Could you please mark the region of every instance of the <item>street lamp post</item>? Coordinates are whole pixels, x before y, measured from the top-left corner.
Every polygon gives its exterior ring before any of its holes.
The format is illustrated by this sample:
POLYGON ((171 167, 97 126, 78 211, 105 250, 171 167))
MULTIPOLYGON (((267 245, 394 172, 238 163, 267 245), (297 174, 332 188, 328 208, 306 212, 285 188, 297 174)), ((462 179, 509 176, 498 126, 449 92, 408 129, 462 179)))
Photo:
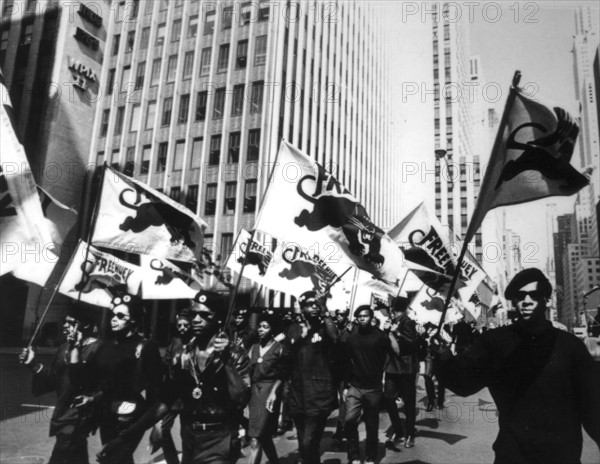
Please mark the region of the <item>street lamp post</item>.
POLYGON ((454 187, 453 176, 450 172, 448 159, 446 155, 447 155, 447 151, 445 147, 440 145, 434 151, 436 159, 439 160, 444 159, 446 163, 447 171, 449 176, 448 180, 452 187, 453 188, 454 187))

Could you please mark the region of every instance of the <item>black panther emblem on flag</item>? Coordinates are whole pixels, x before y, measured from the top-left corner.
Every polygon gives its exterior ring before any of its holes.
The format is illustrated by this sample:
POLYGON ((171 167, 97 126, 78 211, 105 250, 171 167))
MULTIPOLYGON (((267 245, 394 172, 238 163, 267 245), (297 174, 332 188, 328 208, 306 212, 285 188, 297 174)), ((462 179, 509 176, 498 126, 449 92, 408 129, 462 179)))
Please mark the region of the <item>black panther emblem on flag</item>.
POLYGON ((171 236, 171 243, 175 245, 180 243, 193 250, 196 248, 196 244, 191 238, 190 229, 193 225, 193 219, 155 197, 146 192, 145 194, 150 200, 150 202, 141 204, 142 197, 140 192, 128 187, 122 191, 119 196, 119 200, 122 205, 134 210, 137 214, 134 216, 128 216, 119 227, 122 231, 131 231, 137 233, 141 232, 152 226, 165 226, 171 236), (125 194, 129 192, 135 193, 135 200, 132 204, 126 200, 125 194))
POLYGON ((495 190, 498 190, 503 183, 511 180, 523 172, 531 170, 540 172, 543 177, 552 180, 560 180, 564 182, 558 187, 562 190, 578 190, 587 184, 587 179, 571 166, 570 161, 579 129, 577 124, 566 111, 558 107, 553 107, 558 120, 556 130, 548 135, 549 130, 542 124, 535 122, 528 122, 520 125, 511 132, 506 142, 506 149, 518 149, 523 150, 522 154, 516 159, 508 161, 503 167, 500 175, 496 184, 495 190), (524 143, 517 140, 517 134, 526 127, 532 127, 547 135, 537 139, 528 141, 524 143), (554 156, 551 152, 555 152, 560 156, 554 156), (556 146, 550 151, 552 146, 556 146))
POLYGON ((358 202, 350 198, 350 193, 331 175, 319 165, 318 170, 318 180, 312 175, 306 175, 300 179, 297 185, 297 191, 300 196, 314 205, 313 212, 304 208, 294 220, 295 224, 301 227, 305 227, 310 231, 317 231, 329 226, 335 228, 341 228, 349 244, 349 250, 353 255, 364 258, 366 262, 378 269, 383 266, 385 259, 381 252, 381 242, 384 232, 372 223, 364 207, 358 202), (303 183, 308 180, 316 181, 317 185, 315 192, 311 195, 304 191, 303 183))

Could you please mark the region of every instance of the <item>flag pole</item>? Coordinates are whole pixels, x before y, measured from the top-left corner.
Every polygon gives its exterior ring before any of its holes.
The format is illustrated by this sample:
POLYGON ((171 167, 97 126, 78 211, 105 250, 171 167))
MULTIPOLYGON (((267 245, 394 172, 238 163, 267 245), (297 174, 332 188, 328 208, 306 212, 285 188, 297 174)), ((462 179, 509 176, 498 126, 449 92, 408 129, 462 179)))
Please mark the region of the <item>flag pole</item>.
MULTIPOLYGON (((27 349, 31 348, 35 339, 51 305, 63 281, 66 274, 69 269, 75 255, 73 252, 63 272, 48 301, 40 319, 39 320, 27 346, 27 349)), ((81 240, 79 240, 76 249, 77 249, 81 240)))
MULTIPOLYGON (((455 270, 446 298, 443 310, 434 337, 438 337, 440 333, 458 278, 461 272, 461 266, 468 248, 468 244, 481 224, 483 218, 487 212, 483 210, 483 196, 479 194, 476 205, 468 227, 459 257, 457 261, 455 270)), ((492 156, 499 148, 504 143, 503 138, 503 131, 507 124, 507 119, 517 94, 522 72, 516 70, 513 76, 512 83, 495 140, 492 149, 492 156)), ((485 185, 491 182, 494 174, 492 167, 488 166, 480 188, 480 194, 485 185)))
POLYGON ((355 268, 355 274, 354 274, 352 287, 350 299, 349 304, 349 310, 351 316, 353 312, 353 309, 356 297, 358 282, 359 272, 360 272, 358 268, 355 268))

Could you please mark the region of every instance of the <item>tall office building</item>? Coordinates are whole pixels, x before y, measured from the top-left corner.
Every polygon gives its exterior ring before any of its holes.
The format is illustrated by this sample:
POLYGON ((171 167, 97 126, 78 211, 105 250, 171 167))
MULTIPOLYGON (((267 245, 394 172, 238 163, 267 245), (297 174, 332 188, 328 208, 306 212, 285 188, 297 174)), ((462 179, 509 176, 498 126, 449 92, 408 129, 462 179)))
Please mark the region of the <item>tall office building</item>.
POLYGON ((128 20, 125 9, 108 31, 105 65, 100 79, 106 90, 97 108, 90 162, 110 164, 165 193, 197 213, 207 222, 206 241, 215 243, 215 254, 227 258, 239 228, 252 229, 261 199, 268 184, 269 168, 275 160, 280 140, 286 139, 326 167, 363 203, 375 223, 387 228, 399 220, 398 188, 394 173, 399 171, 399 158, 390 143, 390 87, 385 55, 386 43, 376 10, 367 2, 208 2, 204 1, 140 1, 137 20, 128 20))
MULTIPOLYGON (((458 236, 464 236, 474 208, 481 181, 481 155, 485 148, 475 146, 483 143, 484 137, 479 136, 476 127, 487 131, 487 124, 480 121, 487 117, 478 98, 474 99, 467 97, 474 94, 473 89, 481 77, 480 63, 477 57, 471 58, 469 51, 468 25, 464 21, 454 22, 444 20, 447 4, 443 4, 440 9, 436 3, 436 11, 433 17, 433 62, 434 102, 434 123, 436 151, 446 152, 445 159, 440 159, 436 162, 435 183, 435 211, 442 224, 447 224, 458 236)), ((473 240, 475 255, 479 261, 482 257, 482 236, 480 230, 473 240)))
MULTIPOLYGON (((3 102, 10 98, 14 111, 14 125, 17 136, 25 148, 36 182, 61 202, 80 211, 86 177, 96 101, 101 90, 98 78, 101 74, 107 25, 110 20, 110 1, 61 2, 54 0, 27 1, 23 0, 0 0, 0 66, 10 95, 0 95, 3 102)), ((0 278, 0 291, 3 296, 3 310, 0 314, 0 325, 11 328, 2 332, 1 344, 16 346, 30 334, 52 292, 41 292, 40 286, 28 285, 6 274, 0 278)), ((59 296, 45 321, 52 325, 61 316, 59 296)), ((62 248, 66 250, 76 242, 74 238, 72 243, 65 243, 62 248)), ((49 282, 54 284, 59 276, 53 276, 49 282)))
POLYGON ((564 271, 563 254, 568 244, 572 242, 571 235, 571 223, 574 219, 574 215, 570 214, 558 216, 556 219, 557 223, 556 231, 553 235, 555 274, 555 286, 557 297, 557 316, 560 321, 563 317, 564 283, 564 271))

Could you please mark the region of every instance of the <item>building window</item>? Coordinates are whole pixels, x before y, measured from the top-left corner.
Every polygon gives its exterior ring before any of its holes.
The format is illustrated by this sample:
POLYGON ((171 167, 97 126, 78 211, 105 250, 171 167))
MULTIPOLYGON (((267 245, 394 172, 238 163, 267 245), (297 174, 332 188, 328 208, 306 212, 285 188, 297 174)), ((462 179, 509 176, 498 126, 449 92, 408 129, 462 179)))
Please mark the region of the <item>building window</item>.
MULTIPOLYGON (((259 16, 258 21, 260 22, 264 22, 269 20, 270 12, 270 6, 267 2, 263 2, 259 1, 259 16)), ((298 7, 295 14, 299 15, 300 13, 300 8, 298 7)), ((298 16, 294 19, 298 20, 298 16)))
POLYGON ((212 34, 214 30, 215 20, 215 11, 208 11, 205 16, 204 31, 203 35, 210 35, 212 34))
POLYGON ((184 58, 183 75, 183 79, 187 79, 191 78, 193 69, 194 51, 188 51, 187 53, 186 51, 184 58))
POLYGON ((244 25, 248 24, 251 20, 252 7, 252 3, 250 2, 243 2, 241 6, 241 11, 242 25, 244 25))
POLYGON ((118 54, 119 47, 120 43, 120 34, 117 34, 113 36, 113 40, 112 44, 111 55, 114 56, 118 54))
POLYGON ((181 171, 183 167, 184 159, 185 140, 177 140, 176 144, 173 162, 173 171, 181 171))
POLYGON ((206 76, 208 75, 210 71, 211 53, 211 48, 204 48, 202 51, 201 57, 200 76, 206 76))
POLYGON ((225 88, 221 88, 216 90, 215 94, 213 112, 213 119, 219 119, 223 118, 224 107, 225 99, 225 88))
POLYGON ((146 116, 145 126, 145 130, 147 130, 151 129, 154 125, 154 121, 156 113, 156 101, 150 101, 148 104, 146 116))
POLYGON ((165 172, 166 168, 167 161, 168 147, 168 142, 161 142, 158 147, 157 159, 156 172, 158 173, 165 172))
POLYGON ((129 131, 132 132, 136 132, 139 130, 141 118, 141 106, 140 104, 136 104, 132 106, 132 107, 130 123, 129 131))
POLYGON ((166 25, 167 24, 163 23, 158 25, 157 34, 155 42, 155 46, 160 46, 164 44, 166 31, 166 25))
POLYGON ((220 154, 221 138, 221 134, 217 135, 213 135, 211 138, 211 141, 209 159, 209 165, 218 165, 220 161, 220 154))
POLYGON ((115 75, 116 71, 113 67, 111 70, 110 68, 108 72, 107 87, 107 91, 110 96, 113 93, 115 81, 115 75))
POLYGON ((254 59, 254 66, 260 66, 265 65, 266 61, 267 41, 267 36, 263 35, 256 38, 255 50, 254 59))
POLYGON ((150 32, 151 28, 150 27, 146 27, 142 29, 142 32, 140 44, 140 50, 144 50, 148 48, 149 42, 150 32))
POLYGON ((207 96, 207 91, 198 92, 196 106, 196 114, 195 121, 204 121, 206 116, 207 96))
POLYGON ((262 110, 264 83, 263 81, 257 81, 252 84, 252 97, 251 102, 250 113, 260 113, 262 110))
POLYGON ((178 124, 182 124, 187 123, 188 118, 189 106, 189 102, 190 96, 189 94, 185 94, 180 96, 180 100, 178 116, 178 124))
POLYGON ((246 180, 245 185, 244 199, 243 212, 246 213, 250 213, 255 212, 256 208, 257 186, 257 182, 256 178, 251 180, 246 180))
POLYGON ((247 59, 248 41, 247 39, 238 41, 236 53, 236 69, 242 69, 246 68, 247 63, 247 59))
POLYGON ((241 133, 239 132, 231 132, 229 138, 228 163, 239 163, 239 158, 240 147, 241 133))
POLYGON ((159 84, 160 78, 161 63, 161 59, 154 59, 153 63, 151 77, 151 86, 155 86, 159 84))
POLYGON ((227 182, 225 185, 225 198, 224 205, 223 214, 234 214, 235 212, 236 196, 236 192, 237 182, 227 182))
POLYGON ((131 176, 134 174, 134 170, 135 164, 134 165, 135 155, 135 147, 128 147, 127 149, 124 169, 123 171, 125 175, 131 176))
POLYGON ((106 109, 103 111, 102 118, 100 134, 101 137, 105 137, 107 134, 109 122, 110 114, 110 109, 106 109))
POLYGON ((123 92, 127 92, 130 88, 130 84, 134 84, 131 79, 131 67, 126 65, 123 69, 122 76, 122 80, 121 91, 123 92))
POLYGON ((216 212, 217 187, 216 182, 212 184, 207 184, 206 190, 205 201, 204 216, 214 216, 216 212))
POLYGON ((167 74, 167 82, 172 82, 175 80, 177 69, 177 55, 173 55, 168 58, 167 74))
POLYGON ((135 30, 133 30, 128 32, 127 37, 126 49, 126 53, 130 53, 133 51, 135 40, 135 30))
POLYGON ((171 187, 170 191, 169 196, 173 201, 179 202, 181 198, 181 188, 177 186, 175 187, 171 187))
POLYGON ((231 115, 234 116, 241 115, 243 111, 244 94, 245 88, 245 84, 235 85, 234 88, 232 103, 232 108, 231 115))
POLYGON ((223 261, 227 260, 231 254, 233 250, 233 240, 234 238, 232 233, 223 233, 221 236, 221 245, 220 254, 223 261))
POLYGON ((142 160, 140 170, 140 174, 148 174, 149 170, 151 154, 151 145, 146 145, 143 147, 142 156, 142 160))
POLYGON ((247 161, 256 161, 259 159, 260 141, 260 129, 249 129, 248 147, 247 156, 247 161))
POLYGON ((177 19, 173 21, 171 42, 177 42, 179 41, 181 37, 181 33, 182 21, 181 19, 177 19))
POLYGON ((135 85, 135 89, 142 89, 144 82, 145 68, 146 62, 142 62, 138 64, 137 68, 135 85))
POLYGON ((194 15, 189 18, 188 24, 187 37, 190 38, 194 38, 197 36, 198 26, 198 15, 194 15))
POLYGON ((218 62, 217 72, 225 72, 227 69, 228 64, 229 48, 229 44, 225 44, 220 46, 218 61, 218 62))
POLYGON ((233 6, 227 6, 229 7, 225 7, 222 11, 222 29, 230 29, 232 25, 233 13, 233 6))
POLYGON ((116 170, 120 169, 119 168, 119 162, 118 162, 120 151, 119 149, 113 149, 111 155, 111 159, 110 166, 116 170))
POLYGON ((115 121, 114 132, 114 136, 117 136, 121 135, 123 128, 123 119, 124 117, 125 107, 123 106, 117 108, 117 112, 115 121))
POLYGON ((186 202, 185 206, 189 209, 196 213, 198 204, 198 197, 199 185, 189 185, 188 188, 186 198, 186 202))
POLYGON ((105 160, 104 161, 105 152, 103 151, 99 151, 97 154, 96 165, 97 167, 103 165, 105 160))
POLYGON ((203 146, 203 137, 198 137, 193 139, 192 148, 192 152, 190 158, 190 169, 196 169, 201 167, 202 152, 203 146))
POLYGON ((166 126, 170 124, 171 119, 172 107, 172 101, 173 101, 172 97, 169 97, 164 99, 163 104, 163 111, 162 115, 161 124, 162 126, 166 126))

